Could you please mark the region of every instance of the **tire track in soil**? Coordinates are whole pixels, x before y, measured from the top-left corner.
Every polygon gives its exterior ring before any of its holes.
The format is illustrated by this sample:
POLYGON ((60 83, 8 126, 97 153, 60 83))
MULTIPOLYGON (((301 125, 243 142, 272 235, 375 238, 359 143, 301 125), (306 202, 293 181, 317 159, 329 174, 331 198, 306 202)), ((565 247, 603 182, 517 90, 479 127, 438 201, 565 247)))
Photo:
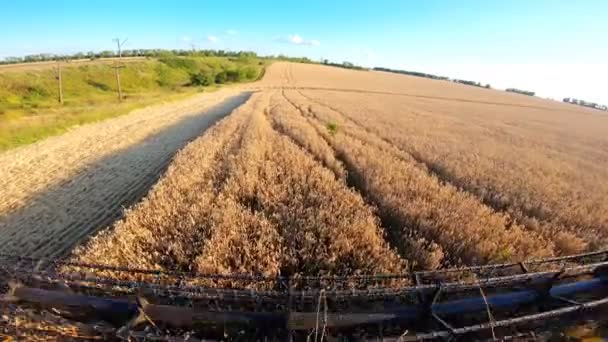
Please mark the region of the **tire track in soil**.
POLYGON ((8 213, 0 218, 0 241, 5 247, 4 252, 39 257, 63 257, 74 247, 91 234, 109 225, 123 215, 123 208, 128 207, 143 197, 164 171, 177 151, 202 133, 216 121, 227 115, 235 108, 246 102, 251 93, 241 93, 205 110, 201 113, 182 119, 134 145, 118 151, 87 166, 74 177, 53 186, 34 196, 28 200, 28 205, 8 213))

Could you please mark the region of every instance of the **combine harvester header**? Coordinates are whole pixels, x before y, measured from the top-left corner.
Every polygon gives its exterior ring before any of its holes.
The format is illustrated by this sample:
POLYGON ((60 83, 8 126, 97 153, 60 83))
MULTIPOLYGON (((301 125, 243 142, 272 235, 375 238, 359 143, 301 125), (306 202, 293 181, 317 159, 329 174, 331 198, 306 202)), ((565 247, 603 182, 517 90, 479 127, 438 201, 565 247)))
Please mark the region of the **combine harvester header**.
MULTIPOLYGON (((5 292, 5 301, 52 312, 59 316, 80 322, 104 339, 176 341, 221 340, 247 337, 276 340, 317 340, 335 336, 399 341, 445 339, 464 336, 468 339, 503 338, 547 330, 547 322, 563 322, 580 319, 587 314, 594 315, 608 303, 608 250, 578 255, 525 262, 419 272, 399 275, 362 275, 343 277, 266 277, 246 275, 205 275, 114 267, 7 255, 0 255, 0 273, 5 292)), ((12 331, 14 327, 6 326, 4 331, 12 331)))

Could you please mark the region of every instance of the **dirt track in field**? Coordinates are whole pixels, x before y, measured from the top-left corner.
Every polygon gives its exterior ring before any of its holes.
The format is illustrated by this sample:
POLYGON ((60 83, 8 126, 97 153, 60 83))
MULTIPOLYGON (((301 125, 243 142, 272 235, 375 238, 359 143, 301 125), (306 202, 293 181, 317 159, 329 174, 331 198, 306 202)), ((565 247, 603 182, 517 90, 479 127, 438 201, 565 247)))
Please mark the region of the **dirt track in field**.
POLYGON ((167 165, 174 153, 216 121, 244 102, 250 96, 250 92, 241 92, 235 89, 228 89, 213 93, 198 95, 185 101, 155 106, 135 111, 125 116, 75 128, 65 134, 3 153, 0 157, 0 238, 4 253, 13 253, 36 256, 61 256, 93 232, 108 225, 122 214, 123 207, 127 207, 143 196, 167 165))

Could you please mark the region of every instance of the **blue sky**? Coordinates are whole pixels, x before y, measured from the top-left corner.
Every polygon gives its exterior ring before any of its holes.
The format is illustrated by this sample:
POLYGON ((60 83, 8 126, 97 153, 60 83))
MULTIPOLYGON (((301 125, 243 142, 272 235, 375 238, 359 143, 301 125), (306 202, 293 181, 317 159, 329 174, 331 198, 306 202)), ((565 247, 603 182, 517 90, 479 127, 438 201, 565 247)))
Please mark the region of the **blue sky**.
POLYGON ((198 48, 250 50, 263 54, 284 54, 342 61, 346 60, 367 66, 382 66, 434 73, 489 83, 498 88, 517 87, 536 91, 542 96, 559 98, 568 96, 608 103, 605 81, 608 77, 608 0, 569 1, 556 0, 466 1, 261 1, 121 1, 109 0, 69 1, 65 0, 43 1, 5 1, 0 12, 0 57, 46 52, 55 53, 113 49, 112 37, 129 37, 125 48, 190 48, 192 43, 198 48))

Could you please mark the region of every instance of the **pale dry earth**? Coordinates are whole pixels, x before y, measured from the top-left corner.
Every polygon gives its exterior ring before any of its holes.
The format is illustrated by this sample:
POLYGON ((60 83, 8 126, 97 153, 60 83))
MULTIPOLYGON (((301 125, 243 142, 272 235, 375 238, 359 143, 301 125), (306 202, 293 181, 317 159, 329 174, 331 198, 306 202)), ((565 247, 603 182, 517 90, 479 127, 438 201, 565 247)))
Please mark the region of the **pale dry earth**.
POLYGON ((134 111, 127 115, 75 128, 60 136, 53 137, 34 144, 7 151, 0 155, 0 241, 4 247, 2 252, 36 256, 60 256, 89 234, 110 223, 122 213, 123 208, 142 196, 162 171, 174 153, 190 140, 201 134, 207 127, 242 103, 250 95, 237 89, 227 89, 213 93, 201 94, 184 101, 159 105, 134 111))

